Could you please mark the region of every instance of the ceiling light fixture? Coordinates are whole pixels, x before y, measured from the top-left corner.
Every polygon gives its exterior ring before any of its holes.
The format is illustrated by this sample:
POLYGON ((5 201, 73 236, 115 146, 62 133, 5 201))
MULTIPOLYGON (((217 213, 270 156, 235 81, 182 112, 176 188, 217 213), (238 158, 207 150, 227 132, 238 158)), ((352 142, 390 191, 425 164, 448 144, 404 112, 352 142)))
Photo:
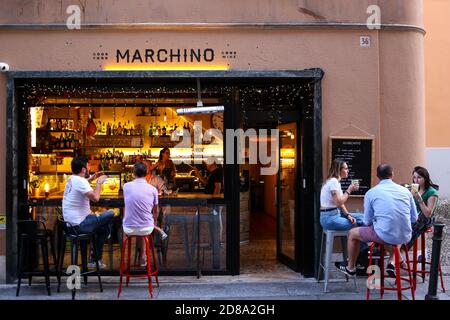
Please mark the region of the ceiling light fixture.
POLYGON ((197 78, 197 91, 198 99, 196 104, 197 106, 196 107, 186 108, 181 108, 176 110, 177 114, 177 115, 196 114, 205 114, 209 113, 222 112, 224 111, 224 107, 223 105, 215 106, 204 106, 203 103, 201 96, 201 91, 200 78, 197 78))

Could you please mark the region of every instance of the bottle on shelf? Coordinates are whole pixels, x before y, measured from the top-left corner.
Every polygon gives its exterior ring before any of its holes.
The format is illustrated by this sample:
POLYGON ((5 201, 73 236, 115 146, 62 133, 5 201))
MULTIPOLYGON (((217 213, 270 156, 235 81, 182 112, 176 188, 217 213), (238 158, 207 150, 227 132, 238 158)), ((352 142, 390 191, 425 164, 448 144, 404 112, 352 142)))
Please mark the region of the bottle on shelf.
POLYGON ((109 122, 108 123, 106 129, 106 135, 111 135, 111 126, 109 122))
POLYGON ((120 121, 118 124, 117 131, 117 135, 123 135, 123 129, 120 121))
POLYGON ((149 129, 148 133, 149 137, 152 137, 153 135, 153 123, 151 123, 149 127, 149 129))
POLYGON ((165 126, 163 126, 161 130, 161 136, 167 136, 167 130, 165 126))
POLYGON ((175 123, 173 128, 173 132, 172 130, 171 135, 174 131, 176 135, 177 133, 177 124, 175 123))
POLYGON ((126 122, 124 122, 123 129, 123 135, 128 135, 128 130, 126 122))

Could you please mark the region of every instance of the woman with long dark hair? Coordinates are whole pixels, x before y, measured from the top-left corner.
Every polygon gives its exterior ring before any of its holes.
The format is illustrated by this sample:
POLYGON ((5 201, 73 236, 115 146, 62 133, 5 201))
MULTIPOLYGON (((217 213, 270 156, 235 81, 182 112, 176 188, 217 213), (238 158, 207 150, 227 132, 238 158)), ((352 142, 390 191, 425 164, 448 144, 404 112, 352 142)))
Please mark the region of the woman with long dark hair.
POLYGON ((160 151, 159 158, 155 165, 151 167, 151 170, 156 170, 158 176, 159 176, 165 180, 166 186, 168 189, 172 189, 175 185, 176 168, 174 162, 170 158, 170 149, 167 147, 165 147, 160 151))
POLYGON ((322 186, 320 199, 321 201, 321 206, 320 223, 325 230, 348 230, 354 227, 363 225, 363 220, 364 214, 360 213, 352 213, 350 214, 345 206, 345 203, 348 199, 351 193, 359 188, 359 186, 355 184, 351 184, 345 192, 342 192, 340 181, 348 177, 349 172, 347 163, 341 160, 334 160, 331 165, 327 178, 322 186))
MULTIPOLYGON (((433 212, 438 202, 439 195, 438 191, 440 187, 431 181, 430 175, 427 169, 417 165, 413 170, 412 175, 412 182, 419 185, 418 190, 411 188, 411 193, 413 194, 418 214, 418 219, 412 226, 412 237, 410 241, 407 245, 409 250, 412 247, 417 238, 419 238, 421 234, 432 226, 433 220, 433 212)), ((421 254, 424 258, 424 253, 421 254)))

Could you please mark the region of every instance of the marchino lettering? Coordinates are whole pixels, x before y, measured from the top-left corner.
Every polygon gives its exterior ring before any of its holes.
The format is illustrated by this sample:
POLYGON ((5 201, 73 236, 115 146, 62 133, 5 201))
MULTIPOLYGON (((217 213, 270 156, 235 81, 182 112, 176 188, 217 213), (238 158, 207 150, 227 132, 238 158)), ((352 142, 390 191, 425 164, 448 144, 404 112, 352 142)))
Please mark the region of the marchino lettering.
POLYGON ((210 62, 214 61, 215 55, 214 50, 210 48, 202 49, 166 49, 162 48, 157 50, 151 49, 145 49, 141 50, 137 49, 133 51, 129 49, 122 51, 118 48, 116 52, 116 62, 118 63, 122 62, 133 63, 153 63, 157 62, 164 63, 183 63, 206 62, 210 62))

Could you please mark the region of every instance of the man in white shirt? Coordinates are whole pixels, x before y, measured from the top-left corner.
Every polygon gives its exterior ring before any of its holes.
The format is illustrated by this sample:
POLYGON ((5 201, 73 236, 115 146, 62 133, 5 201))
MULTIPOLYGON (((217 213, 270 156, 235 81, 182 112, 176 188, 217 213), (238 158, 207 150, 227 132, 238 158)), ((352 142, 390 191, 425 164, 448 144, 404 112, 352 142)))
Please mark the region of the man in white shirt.
POLYGON ((64 220, 74 226, 79 233, 89 233, 94 232, 96 235, 96 245, 98 257, 92 257, 92 263, 98 260, 100 267, 105 267, 102 261, 103 247, 105 240, 110 236, 112 223, 114 216, 114 211, 109 210, 99 215, 91 214, 90 201, 98 202, 100 198, 101 186, 105 181, 107 176, 100 172, 95 173, 91 178, 89 174, 89 162, 84 158, 77 157, 71 161, 72 175, 68 180, 66 184, 62 203, 64 220), (93 190, 88 181, 97 179, 95 191, 93 190))

